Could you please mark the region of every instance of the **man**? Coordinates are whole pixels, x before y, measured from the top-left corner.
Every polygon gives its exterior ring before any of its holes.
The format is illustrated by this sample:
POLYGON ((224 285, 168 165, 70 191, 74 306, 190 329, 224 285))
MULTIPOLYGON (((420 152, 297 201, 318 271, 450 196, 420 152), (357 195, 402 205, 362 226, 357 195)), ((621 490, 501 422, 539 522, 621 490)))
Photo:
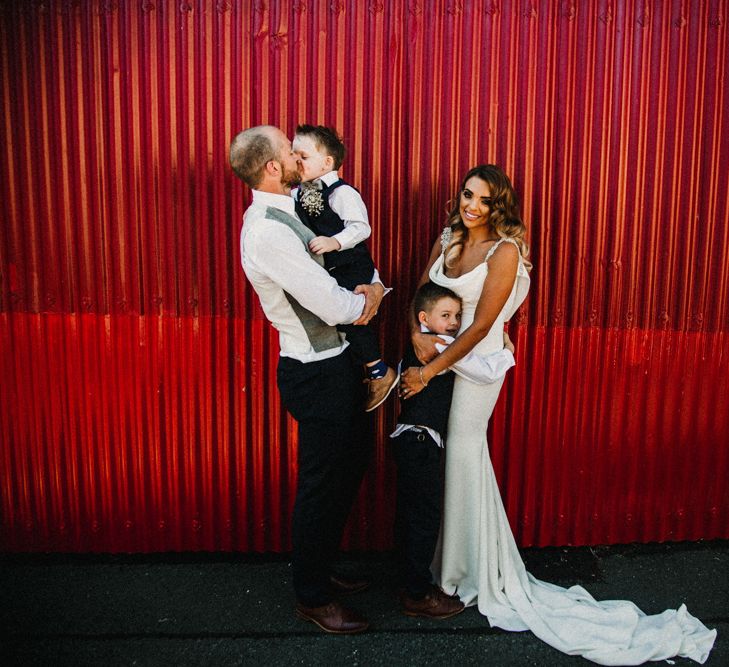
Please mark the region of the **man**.
POLYGON ((230 148, 231 168, 253 190, 253 202, 245 213, 240 242, 243 270, 258 294, 263 311, 279 333, 281 355, 276 376, 283 404, 299 424, 298 479, 292 523, 293 553, 292 562, 297 615, 328 632, 342 634, 361 632, 368 628, 367 620, 339 603, 334 596, 364 589, 368 582, 347 580, 331 571, 346 521, 368 461, 370 444, 366 436, 363 387, 360 368, 351 359, 344 336, 335 329, 337 324, 365 324, 376 312, 385 291, 375 270, 372 284, 359 286, 352 292, 340 287, 324 268, 320 257, 309 252, 308 243, 315 236, 297 217, 290 189, 301 181, 291 143, 280 129, 270 126, 258 126, 237 134, 230 148))

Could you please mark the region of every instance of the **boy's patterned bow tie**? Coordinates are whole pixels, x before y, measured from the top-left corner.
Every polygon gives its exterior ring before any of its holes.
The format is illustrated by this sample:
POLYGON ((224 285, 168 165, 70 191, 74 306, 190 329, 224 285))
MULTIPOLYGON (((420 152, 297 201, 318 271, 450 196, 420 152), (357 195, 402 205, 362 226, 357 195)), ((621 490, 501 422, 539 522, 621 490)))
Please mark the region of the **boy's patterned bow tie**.
POLYGON ((322 180, 317 178, 310 182, 302 183, 302 189, 314 189, 320 191, 324 189, 324 185, 322 180))

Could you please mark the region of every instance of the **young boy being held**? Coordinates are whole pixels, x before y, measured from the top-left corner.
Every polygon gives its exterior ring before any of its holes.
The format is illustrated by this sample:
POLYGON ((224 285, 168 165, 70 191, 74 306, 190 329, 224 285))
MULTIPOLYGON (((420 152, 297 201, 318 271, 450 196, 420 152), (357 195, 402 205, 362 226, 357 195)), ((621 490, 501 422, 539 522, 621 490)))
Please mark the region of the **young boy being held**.
MULTIPOLYGON (((394 439, 393 453, 397 467, 397 501, 395 521, 395 536, 402 587, 401 601, 405 615, 443 619, 461 612, 465 607, 456 596, 449 596, 433 584, 430 567, 434 554, 440 527, 442 504, 442 483, 441 460, 452 396, 455 372, 478 384, 489 384, 500 380, 514 363, 513 345, 505 332, 503 349, 488 355, 470 353, 445 372, 431 379, 426 388, 411 398, 404 400, 396 429, 390 437, 394 439)), ((421 286, 414 296, 413 307, 423 332, 437 335, 451 344, 459 330, 462 306, 460 298, 453 291, 429 281, 421 286)), ((401 363, 403 367, 422 366, 409 343, 401 363)), ((445 347, 438 345, 440 352, 445 347)))
MULTIPOLYGON (((358 191, 340 179, 337 171, 343 162, 345 147, 335 131, 323 126, 301 125, 297 128, 293 143, 303 181, 301 187, 292 191, 298 216, 317 236, 309 242, 310 252, 323 256, 325 266, 340 286, 353 291, 359 284, 369 284, 376 267, 364 242, 371 234, 366 207, 358 191)), ((345 334, 356 360, 365 366, 369 385, 365 411, 372 411, 385 401, 399 379, 399 375, 383 361, 376 331, 369 325, 341 325, 337 328, 345 334)))

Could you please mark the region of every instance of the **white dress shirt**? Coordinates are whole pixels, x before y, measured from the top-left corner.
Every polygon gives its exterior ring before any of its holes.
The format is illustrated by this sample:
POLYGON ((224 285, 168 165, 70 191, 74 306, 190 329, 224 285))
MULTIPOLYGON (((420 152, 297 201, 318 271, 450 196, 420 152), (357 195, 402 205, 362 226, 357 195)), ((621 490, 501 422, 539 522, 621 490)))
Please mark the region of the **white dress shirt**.
MULTIPOLYGON (((356 244, 365 240, 371 235, 371 229, 369 224, 367 210, 362 198, 357 190, 348 185, 342 185, 335 189, 329 196, 328 202, 330 207, 343 222, 344 229, 331 237, 337 240, 340 244, 340 250, 352 249, 356 244)), ((338 172, 334 170, 319 177, 326 188, 339 180, 338 172)), ((298 199, 299 189, 292 190, 292 197, 298 199)))
MULTIPOLYGON (((296 217, 294 200, 289 196, 253 190, 253 202, 245 212, 240 239, 241 260, 244 272, 256 291, 265 315, 279 332, 280 354, 304 362, 323 360, 340 354, 347 345, 344 336, 333 327, 338 324, 350 324, 360 317, 365 304, 365 295, 356 295, 338 285, 336 281, 323 267, 321 259, 310 254, 305 241, 291 227, 277 219, 285 216, 303 234, 308 234, 309 239, 315 235, 296 217)), ((376 270, 372 282, 380 282, 376 270)))

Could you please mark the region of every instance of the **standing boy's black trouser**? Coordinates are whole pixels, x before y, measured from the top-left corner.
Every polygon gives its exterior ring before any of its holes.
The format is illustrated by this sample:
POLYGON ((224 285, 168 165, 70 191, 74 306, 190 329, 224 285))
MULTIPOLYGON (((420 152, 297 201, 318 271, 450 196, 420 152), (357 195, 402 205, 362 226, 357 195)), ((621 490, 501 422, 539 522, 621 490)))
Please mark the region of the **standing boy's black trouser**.
POLYGON ((427 432, 408 430, 393 439, 393 452, 397 467, 397 501, 395 523, 395 538, 398 551, 400 578, 409 597, 419 599, 429 592, 432 582, 430 566, 433 559, 439 533, 442 508, 442 450, 427 432))
POLYGON ((335 357, 321 361, 304 363, 285 357, 280 358, 277 375, 278 384, 283 404, 298 423, 298 482, 292 521, 293 554, 292 559, 294 587, 298 601, 306 606, 315 607, 327 604, 332 598, 329 588, 331 566, 339 547, 345 523, 357 493, 369 456, 371 446, 363 404, 364 397, 361 370, 353 362, 350 353, 346 350, 335 357))

